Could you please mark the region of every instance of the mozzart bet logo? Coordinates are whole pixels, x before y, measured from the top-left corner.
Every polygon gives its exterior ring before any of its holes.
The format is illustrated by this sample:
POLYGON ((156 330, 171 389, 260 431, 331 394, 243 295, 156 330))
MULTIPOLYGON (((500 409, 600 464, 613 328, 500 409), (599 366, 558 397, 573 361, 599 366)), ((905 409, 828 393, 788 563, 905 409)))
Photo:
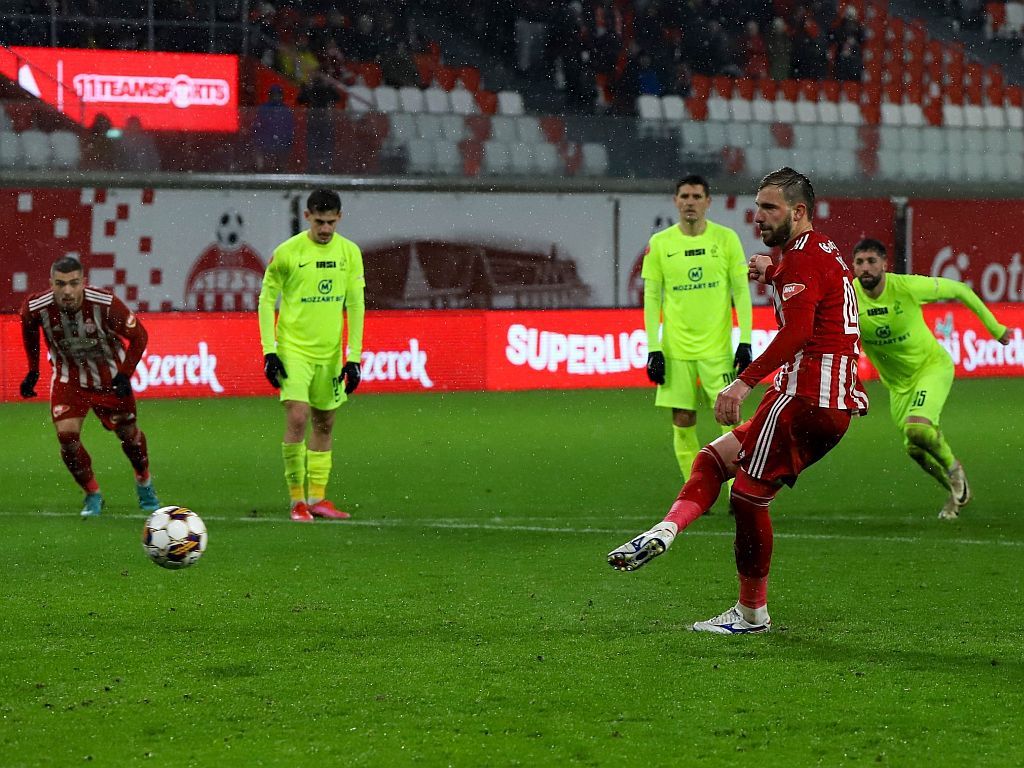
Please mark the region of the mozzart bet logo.
POLYGON ((230 101, 231 87, 227 80, 221 79, 195 78, 182 74, 172 77, 118 75, 109 74, 81 73, 73 78, 74 89, 84 103, 168 104, 184 109, 194 106, 223 106, 230 101))

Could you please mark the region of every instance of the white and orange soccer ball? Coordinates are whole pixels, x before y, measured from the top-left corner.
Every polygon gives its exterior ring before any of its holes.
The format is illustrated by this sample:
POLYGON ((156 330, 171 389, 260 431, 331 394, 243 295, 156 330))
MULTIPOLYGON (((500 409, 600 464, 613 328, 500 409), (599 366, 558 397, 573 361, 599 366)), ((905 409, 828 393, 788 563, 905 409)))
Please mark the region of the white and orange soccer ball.
POLYGON ((205 524, 197 514, 188 508, 171 505, 155 510, 147 519, 142 530, 142 543, 147 556, 159 566, 170 569, 180 569, 190 566, 200 559, 207 546, 208 534, 205 524))

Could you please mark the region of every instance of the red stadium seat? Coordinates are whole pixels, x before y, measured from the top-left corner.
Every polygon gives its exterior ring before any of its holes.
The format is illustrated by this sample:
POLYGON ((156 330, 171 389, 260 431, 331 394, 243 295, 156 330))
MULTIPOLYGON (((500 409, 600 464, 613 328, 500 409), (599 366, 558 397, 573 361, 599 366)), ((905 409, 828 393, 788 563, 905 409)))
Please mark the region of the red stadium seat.
POLYGON ((691 79, 691 96, 702 101, 707 99, 710 94, 711 88, 711 81, 708 77, 700 75, 693 75, 691 79))
POLYGON ((736 81, 733 98, 738 97, 749 101, 754 98, 755 87, 753 78, 741 78, 736 81))
POLYGON ((1006 7, 1004 2, 990 2, 985 5, 986 13, 986 21, 989 33, 993 36, 999 36, 1000 29, 1006 23, 1006 7))
POLYGON ((1024 106, 1024 90, 1020 86, 1013 85, 1006 87, 1005 99, 1008 104, 1015 107, 1020 107, 1024 106))
POLYGON ((439 87, 446 91, 450 91, 454 88, 458 73, 455 69, 444 66, 439 66, 434 70, 433 77, 433 82, 439 87))
POLYGON ((716 76, 712 78, 712 89, 717 95, 724 99, 730 99, 732 95, 734 81, 733 78, 726 76, 716 76))
MULTIPOLYGON (((779 85, 783 96, 786 100, 794 102, 796 101, 799 93, 799 85, 797 81, 792 79, 785 79, 779 85)), ((775 97, 778 98, 778 91, 775 97)))
POLYGON ((958 105, 963 105, 964 101, 964 89, 961 81, 957 81, 948 84, 943 89, 943 100, 947 103, 958 105))
POLYGON ((560 117, 549 116, 540 118, 540 124, 543 135, 549 143, 558 144, 565 140, 566 129, 564 119, 560 117))
POLYGON ((757 83, 757 88, 761 98, 768 101, 774 101, 777 93, 777 82, 769 78, 762 78, 757 83))
POLYGON ((477 103, 482 113, 488 115, 494 115, 497 110, 497 97, 496 93, 484 90, 480 90, 475 96, 477 103))
POLYGON ((859 83, 852 81, 844 81, 841 86, 842 98, 846 101, 855 103, 859 103, 861 94, 861 87, 859 83))
POLYGON ((466 89, 474 93, 480 90, 481 86, 481 73, 476 67, 470 66, 458 67, 458 81, 461 82, 466 89))
POLYGON ((822 85, 822 97, 831 102, 838 102, 840 98, 841 88, 839 81, 831 80, 825 80, 822 85))
POLYGON ((439 60, 431 53, 413 55, 419 78, 419 85, 422 87, 428 87, 433 80, 434 72, 439 65, 439 60))

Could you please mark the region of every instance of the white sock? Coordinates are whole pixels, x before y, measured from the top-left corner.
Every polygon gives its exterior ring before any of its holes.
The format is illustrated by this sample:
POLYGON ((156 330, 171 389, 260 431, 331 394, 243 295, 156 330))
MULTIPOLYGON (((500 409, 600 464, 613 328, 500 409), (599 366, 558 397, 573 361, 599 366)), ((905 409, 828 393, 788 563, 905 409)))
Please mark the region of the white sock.
POLYGON ((758 625, 765 624, 769 618, 768 610, 766 605, 758 608, 753 608, 737 603, 738 610, 745 621, 751 624, 758 625))

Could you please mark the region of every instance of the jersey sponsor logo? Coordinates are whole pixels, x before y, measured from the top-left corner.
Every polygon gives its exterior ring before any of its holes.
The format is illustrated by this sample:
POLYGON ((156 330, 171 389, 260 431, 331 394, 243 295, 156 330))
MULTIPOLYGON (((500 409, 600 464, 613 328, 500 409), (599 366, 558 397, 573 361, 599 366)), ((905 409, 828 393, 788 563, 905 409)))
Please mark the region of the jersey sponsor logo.
MULTIPOLYGON (((685 250, 683 254, 685 257, 698 256, 706 254, 706 249, 702 248, 697 248, 695 249, 689 249, 685 250)), ((712 255, 718 255, 713 253, 712 255)))
POLYGON ((866 313, 869 316, 875 316, 884 315, 888 314, 888 307, 874 307, 868 309, 866 313))
POLYGON ((323 295, 329 294, 331 292, 333 284, 333 280, 329 279, 322 279, 318 284, 317 288, 319 293, 323 295))
POLYGON ((52 410, 54 420, 70 410, 71 408, 69 405, 60 404, 52 406, 52 410))
POLYGON ((188 354, 149 355, 140 362, 132 377, 132 387, 135 392, 143 392, 153 387, 170 386, 187 384, 207 386, 214 393, 224 393, 224 388, 218 380, 216 372, 217 360, 216 355, 210 354, 208 344, 204 341, 199 341, 196 353, 188 354))
POLYGON ((319 269, 333 269, 337 267, 337 263, 334 261, 317 261, 315 266, 319 269))
POLYGON ((427 372, 427 353, 420 349, 418 338, 409 338, 409 349, 393 351, 363 351, 361 358, 362 381, 416 381, 423 387, 428 389, 434 386, 427 372))
POLYGON ((303 268, 313 262, 307 262, 305 263, 298 263, 298 267, 301 268, 303 268))
POLYGON ((701 267, 693 267, 688 272, 688 278, 693 282, 698 282, 702 279, 703 275, 703 271, 701 267))
POLYGON ((890 326, 886 325, 883 325, 876 328, 876 336, 883 339, 887 339, 891 337, 892 332, 890 326))
POLYGON ((793 297, 805 290, 806 286, 800 283, 791 283, 783 285, 782 296, 782 300, 785 301, 793 297))
POLYGON ((826 242, 817 244, 821 250, 828 254, 838 253, 838 247, 830 240, 826 242))
POLYGON ((678 252, 671 252, 666 254, 666 258, 670 258, 674 256, 678 252))
POLYGON ((505 351, 507 361, 515 366, 525 366, 537 371, 557 372, 563 368, 567 374, 585 375, 619 373, 646 367, 647 357, 646 332, 641 328, 630 333, 622 332, 616 334, 565 334, 543 330, 516 323, 509 326, 505 351))
MULTIPOLYGON (((86 333, 89 334, 95 333, 97 329, 96 323, 91 318, 87 318, 84 322, 83 326, 86 333)), ((126 326, 130 328, 134 325, 133 319, 134 320, 133 316, 129 316, 129 324, 126 326)))

